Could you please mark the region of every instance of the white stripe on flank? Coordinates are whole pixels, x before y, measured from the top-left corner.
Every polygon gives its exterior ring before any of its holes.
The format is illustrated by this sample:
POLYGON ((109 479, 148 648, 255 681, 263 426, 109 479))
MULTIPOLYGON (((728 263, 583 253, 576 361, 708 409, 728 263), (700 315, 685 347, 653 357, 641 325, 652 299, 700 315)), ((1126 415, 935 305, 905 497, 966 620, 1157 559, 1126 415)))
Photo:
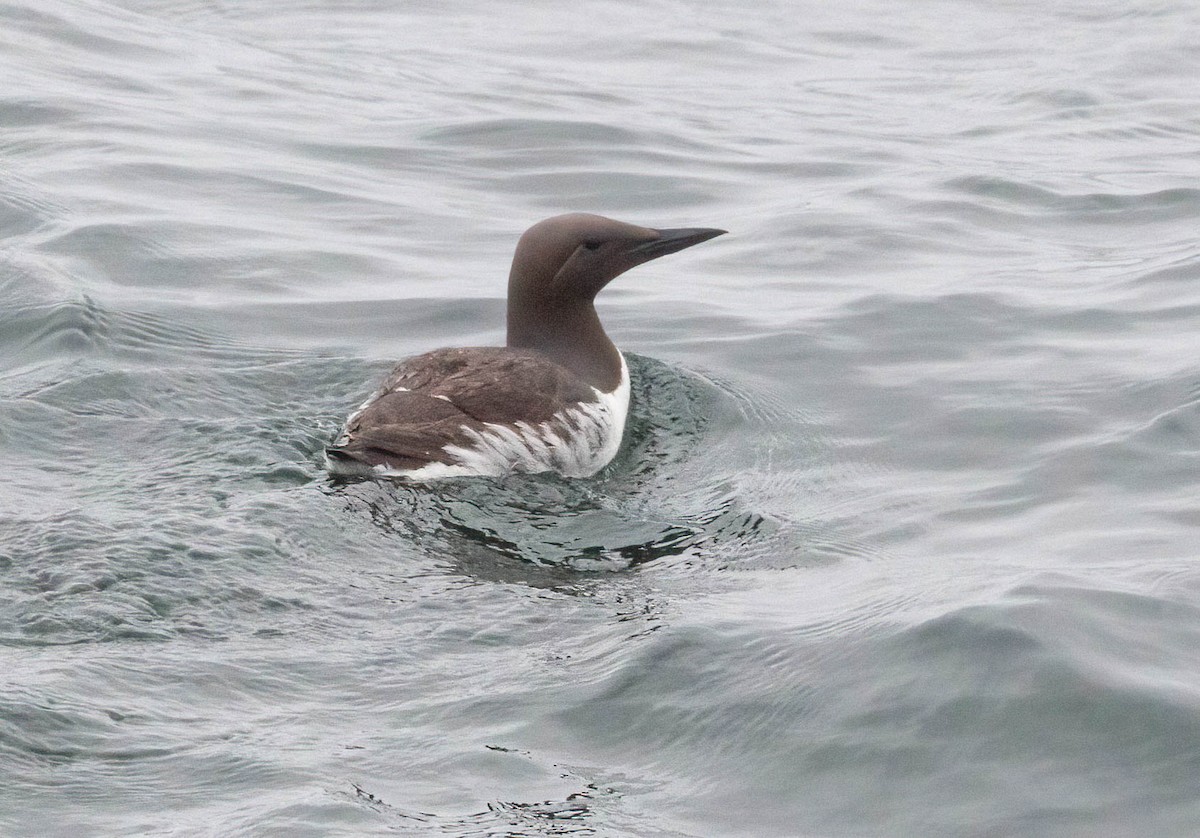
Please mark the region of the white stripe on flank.
POLYGON ((559 412, 550 419, 537 424, 522 421, 512 425, 488 422, 482 431, 467 429, 471 444, 462 446, 450 445, 442 449, 456 461, 452 463, 431 463, 414 470, 396 470, 377 465, 373 471, 378 475, 424 479, 464 476, 498 476, 513 472, 532 473, 554 471, 568 477, 584 477, 593 475, 610 462, 620 447, 629 406, 630 380, 625 359, 621 355, 621 376, 619 386, 610 394, 595 389, 597 401, 559 412))

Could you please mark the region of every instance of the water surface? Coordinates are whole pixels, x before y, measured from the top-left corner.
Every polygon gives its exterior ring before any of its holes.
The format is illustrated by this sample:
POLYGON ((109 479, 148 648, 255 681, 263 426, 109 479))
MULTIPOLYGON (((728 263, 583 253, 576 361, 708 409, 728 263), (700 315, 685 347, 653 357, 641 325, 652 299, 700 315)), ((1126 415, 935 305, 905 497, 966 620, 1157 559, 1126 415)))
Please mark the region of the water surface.
POLYGON ((1200 826, 1200 452, 1199 12, 1188 2, 829 4, 439 4, 13 0, 0 14, 0 457, 0 831, 7 835, 589 835, 593 836, 1190 835, 1200 826), (438 346, 502 342, 504 281, 515 238, 536 219, 578 209, 657 226, 719 226, 731 235, 629 273, 603 293, 600 314, 631 362, 635 397, 625 446, 612 465, 588 481, 529 476, 420 485, 329 479, 320 451, 395 359, 438 346))

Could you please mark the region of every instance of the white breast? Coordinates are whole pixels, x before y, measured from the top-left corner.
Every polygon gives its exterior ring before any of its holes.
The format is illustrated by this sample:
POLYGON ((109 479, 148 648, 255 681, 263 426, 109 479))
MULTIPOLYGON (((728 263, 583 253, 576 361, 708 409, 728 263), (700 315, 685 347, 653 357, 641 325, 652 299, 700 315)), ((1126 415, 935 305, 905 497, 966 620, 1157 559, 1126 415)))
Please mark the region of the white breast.
POLYGON ((497 476, 513 472, 535 473, 553 471, 568 477, 585 477, 593 475, 610 462, 620 447, 629 406, 630 380, 625 359, 621 355, 621 376, 619 386, 611 393, 604 393, 596 389, 597 401, 579 405, 555 414, 551 419, 539 423, 519 422, 512 425, 487 422, 483 430, 466 430, 472 442, 468 445, 450 445, 443 449, 455 461, 451 463, 430 463, 416 470, 400 471, 376 465, 375 472, 384 476, 401 476, 416 479, 432 479, 461 476, 497 476))

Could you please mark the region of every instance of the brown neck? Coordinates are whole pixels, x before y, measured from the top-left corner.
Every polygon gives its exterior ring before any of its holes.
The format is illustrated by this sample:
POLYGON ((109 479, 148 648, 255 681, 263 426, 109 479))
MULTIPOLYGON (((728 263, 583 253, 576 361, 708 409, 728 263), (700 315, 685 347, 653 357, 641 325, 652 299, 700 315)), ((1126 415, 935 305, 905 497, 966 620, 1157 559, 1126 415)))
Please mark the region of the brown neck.
POLYGON ((580 376, 584 381, 604 392, 611 392, 620 384, 621 364, 619 352, 606 334, 590 299, 567 304, 560 300, 550 304, 536 305, 527 300, 509 298, 507 320, 507 346, 515 348, 524 348, 536 350, 580 376))

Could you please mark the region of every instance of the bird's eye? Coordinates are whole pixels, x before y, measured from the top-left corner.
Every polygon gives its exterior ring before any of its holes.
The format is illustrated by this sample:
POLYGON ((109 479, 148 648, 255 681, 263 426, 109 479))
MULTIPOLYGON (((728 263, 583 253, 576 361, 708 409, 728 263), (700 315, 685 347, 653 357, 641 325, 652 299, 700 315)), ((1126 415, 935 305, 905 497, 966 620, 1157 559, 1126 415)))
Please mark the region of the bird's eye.
POLYGON ((597 250, 601 246, 601 242, 597 241, 586 241, 583 246, 588 250, 592 251, 597 250))

